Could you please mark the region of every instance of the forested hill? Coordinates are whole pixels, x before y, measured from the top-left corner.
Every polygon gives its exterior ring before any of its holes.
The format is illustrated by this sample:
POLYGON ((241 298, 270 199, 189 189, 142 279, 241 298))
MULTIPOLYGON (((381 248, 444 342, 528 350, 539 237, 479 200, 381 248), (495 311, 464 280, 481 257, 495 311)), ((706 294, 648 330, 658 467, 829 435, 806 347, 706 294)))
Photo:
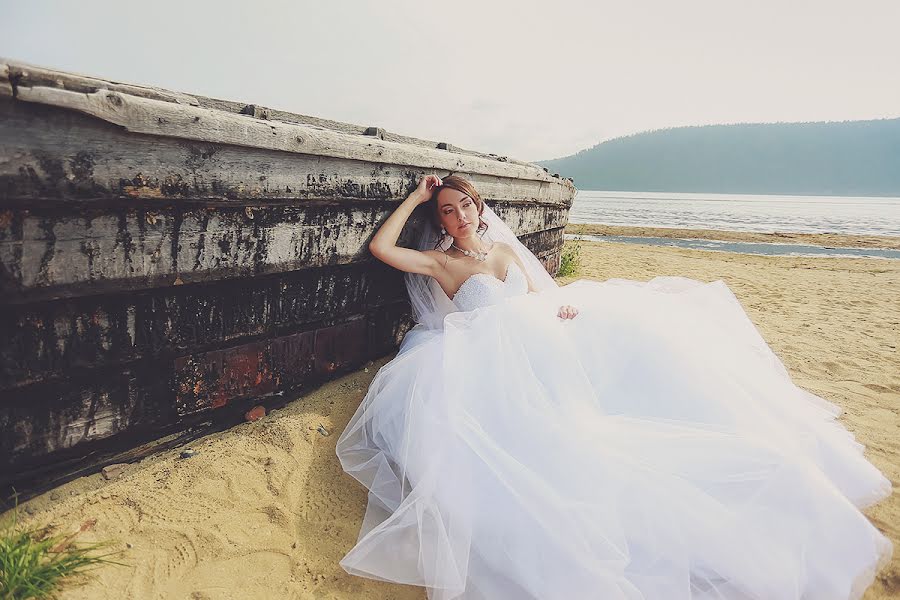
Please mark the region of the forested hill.
POLYGON ((607 141, 568 157, 537 162, 554 173, 573 178, 577 188, 585 190, 821 195, 900 196, 900 119, 823 123, 747 124, 685 127, 653 131, 607 141))

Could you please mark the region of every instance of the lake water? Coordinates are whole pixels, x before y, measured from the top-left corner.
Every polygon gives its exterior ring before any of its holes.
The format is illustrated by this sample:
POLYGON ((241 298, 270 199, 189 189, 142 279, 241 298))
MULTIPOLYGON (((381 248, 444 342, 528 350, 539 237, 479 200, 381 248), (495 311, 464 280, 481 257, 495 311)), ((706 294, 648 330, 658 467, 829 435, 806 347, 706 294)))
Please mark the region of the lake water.
POLYGON ((850 258, 873 258, 900 259, 900 250, 884 248, 850 248, 818 246, 806 244, 752 242, 733 242, 690 238, 686 239, 650 237, 580 235, 566 234, 565 239, 580 239, 593 241, 675 247, 703 250, 775 256, 850 258))
POLYGON ((612 225, 764 232, 833 233, 856 235, 900 236, 900 198, 816 196, 768 196, 746 195, 578 191, 570 215, 570 223, 596 223, 612 225))

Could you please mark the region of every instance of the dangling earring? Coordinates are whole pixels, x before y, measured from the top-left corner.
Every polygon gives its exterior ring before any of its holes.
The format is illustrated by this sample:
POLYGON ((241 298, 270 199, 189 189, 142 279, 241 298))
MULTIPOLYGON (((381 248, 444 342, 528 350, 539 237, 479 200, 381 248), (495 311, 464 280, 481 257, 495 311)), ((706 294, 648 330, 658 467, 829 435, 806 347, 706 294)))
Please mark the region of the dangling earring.
POLYGON ((447 234, 447 233, 444 226, 441 226, 441 235, 444 236, 447 234))

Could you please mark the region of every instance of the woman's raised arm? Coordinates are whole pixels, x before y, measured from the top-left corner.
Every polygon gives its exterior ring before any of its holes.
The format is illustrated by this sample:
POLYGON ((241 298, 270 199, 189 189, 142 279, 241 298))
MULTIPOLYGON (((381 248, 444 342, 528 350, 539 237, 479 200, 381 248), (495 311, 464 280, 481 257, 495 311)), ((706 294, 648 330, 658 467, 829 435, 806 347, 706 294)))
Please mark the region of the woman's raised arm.
POLYGON ((381 226, 369 243, 369 249, 373 256, 386 263, 404 272, 417 273, 434 276, 441 264, 436 257, 430 253, 399 247, 395 245, 403 228, 416 206, 428 201, 431 197, 435 187, 442 185, 440 178, 435 175, 427 175, 421 179, 415 191, 406 198, 381 226))

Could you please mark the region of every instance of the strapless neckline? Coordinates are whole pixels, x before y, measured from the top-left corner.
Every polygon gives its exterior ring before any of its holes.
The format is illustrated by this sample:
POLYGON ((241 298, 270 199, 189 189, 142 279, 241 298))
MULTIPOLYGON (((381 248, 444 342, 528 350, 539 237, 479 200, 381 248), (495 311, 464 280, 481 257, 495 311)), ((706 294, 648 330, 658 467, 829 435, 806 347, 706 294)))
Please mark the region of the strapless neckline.
POLYGON ((460 286, 459 286, 454 294, 450 299, 451 301, 455 301, 463 287, 478 276, 484 276, 495 280, 503 284, 505 284, 509 277, 509 272, 511 268, 516 262, 511 260, 507 266, 504 275, 504 279, 501 279, 491 273, 484 273, 482 272, 474 273, 466 278, 460 286))

